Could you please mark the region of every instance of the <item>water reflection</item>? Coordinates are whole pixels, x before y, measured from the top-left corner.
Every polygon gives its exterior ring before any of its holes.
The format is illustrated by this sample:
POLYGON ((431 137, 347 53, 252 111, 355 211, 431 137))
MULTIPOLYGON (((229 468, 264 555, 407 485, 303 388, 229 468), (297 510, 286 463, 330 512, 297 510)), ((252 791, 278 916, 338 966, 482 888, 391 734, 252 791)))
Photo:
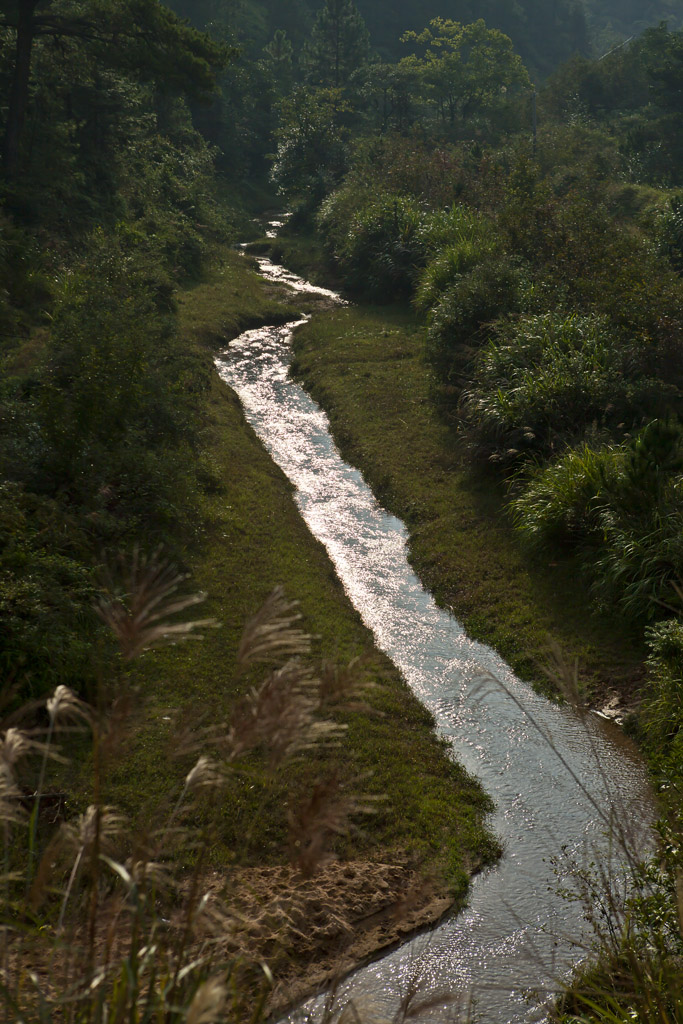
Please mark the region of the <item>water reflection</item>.
MULTIPOLYGON (((538 1001, 528 1004, 525 993, 551 991, 583 955, 576 944, 584 935, 581 907, 558 897, 554 858, 562 851, 584 865, 596 858, 604 866, 614 857, 615 877, 622 877, 623 858, 614 852, 606 827, 613 806, 642 842, 652 809, 645 770, 634 748, 615 727, 590 715, 584 718, 533 693, 493 651, 469 639, 453 616, 438 608, 413 574, 406 557, 406 531, 402 523, 379 507, 359 472, 344 463, 330 437, 327 416, 288 375, 291 335, 304 322, 250 331, 235 341, 217 363, 222 378, 239 394, 247 417, 272 456, 296 486, 296 501, 311 531, 325 544, 348 594, 381 646, 400 668, 412 689, 435 715, 440 733, 451 740, 456 758, 482 782, 497 804, 492 823, 506 850, 500 863, 474 880, 467 910, 355 974, 348 983, 355 995, 371 994, 374 1006, 392 1013, 416 970, 427 988, 474 993, 478 1020, 492 1024, 540 1020, 546 1016, 538 1001)), ((260 259, 261 272, 298 290, 334 298, 334 292, 313 288, 280 267, 260 259)))

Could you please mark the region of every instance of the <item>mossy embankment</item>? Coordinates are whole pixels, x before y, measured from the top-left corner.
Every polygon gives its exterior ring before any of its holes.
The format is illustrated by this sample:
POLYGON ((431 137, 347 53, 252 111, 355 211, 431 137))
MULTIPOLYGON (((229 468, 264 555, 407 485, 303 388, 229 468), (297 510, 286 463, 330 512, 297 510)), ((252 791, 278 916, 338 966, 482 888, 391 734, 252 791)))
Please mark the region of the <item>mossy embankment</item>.
POLYGON ((471 466, 459 451, 454 431, 442 418, 433 399, 433 378, 424 356, 424 324, 408 307, 353 305, 320 314, 295 335, 295 373, 329 414, 334 435, 345 457, 362 470, 383 505, 406 521, 410 534, 410 557, 416 572, 441 605, 450 608, 471 636, 495 647, 522 676, 542 684, 550 643, 558 644, 570 665, 577 657, 587 697, 601 703, 615 691, 628 704, 642 677, 643 648, 619 619, 591 615, 589 595, 574 562, 532 561, 522 549, 505 511, 505 492, 492 472, 471 466))
MULTIPOLYGON (((363 828, 338 839, 334 847, 340 856, 423 861, 447 879, 454 896, 463 894, 471 868, 496 857, 499 848, 483 824, 490 803, 477 784, 460 769, 433 732, 431 717, 413 696, 394 665, 374 647, 372 637, 349 602, 323 547, 312 537, 296 509, 290 483, 275 466, 245 420, 237 398, 214 373, 205 409, 203 462, 208 482, 200 496, 197 535, 185 558, 192 588, 208 594, 200 616, 214 616, 221 625, 206 632, 203 642, 147 653, 136 668, 137 680, 149 697, 146 719, 129 757, 111 779, 114 798, 140 813, 141 801, 152 804, 175 791, 189 765, 173 756, 179 727, 197 714, 211 724, 226 720, 236 700, 255 682, 253 674, 236 672, 236 654, 243 626, 276 584, 283 584, 289 598, 299 600, 305 629, 314 635, 314 657, 344 664, 361 657, 363 676, 373 685, 366 697, 369 708, 341 713, 348 730, 341 748, 307 756, 273 779, 257 758, 234 776, 213 847, 213 865, 219 870, 233 863, 261 865, 286 861, 287 816, 320 775, 335 772, 343 791, 378 797, 374 813, 363 821, 363 828)), ((297 295, 295 306, 256 276, 245 258, 230 252, 210 279, 180 295, 181 329, 189 347, 200 350, 208 361, 246 326, 296 318, 308 300, 297 295)))

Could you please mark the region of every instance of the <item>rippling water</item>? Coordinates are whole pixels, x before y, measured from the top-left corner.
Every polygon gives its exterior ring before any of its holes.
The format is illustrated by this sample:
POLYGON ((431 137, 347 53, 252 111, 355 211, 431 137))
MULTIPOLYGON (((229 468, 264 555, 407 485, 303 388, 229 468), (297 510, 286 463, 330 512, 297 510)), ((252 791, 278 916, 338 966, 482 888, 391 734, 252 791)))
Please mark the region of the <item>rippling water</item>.
MULTIPOLYGON (((331 438, 326 415, 289 375, 291 337, 302 322, 250 331, 238 338, 216 362, 221 376, 239 395, 248 419, 274 459, 296 486, 296 501, 312 533, 325 544, 349 596, 382 647, 402 671, 412 689, 435 716, 439 732, 451 740, 455 756, 481 783, 497 804, 490 823, 505 845, 502 860, 473 881, 467 910, 354 974, 346 985, 354 995, 369 993, 375 1009, 392 1011, 417 972, 426 989, 460 992, 475 999, 476 1019, 489 1024, 540 1020, 546 1016, 537 1001, 527 1002, 528 991, 553 991, 583 955, 575 942, 583 936, 582 908, 559 897, 552 859, 562 851, 581 865, 595 859, 605 866, 613 859, 615 879, 623 877, 623 857, 616 851, 606 823, 615 809, 632 834, 644 843, 653 806, 643 765, 634 747, 610 723, 554 705, 535 693, 490 649, 469 639, 457 621, 434 603, 407 563, 405 526, 379 506, 359 472, 344 463, 331 438)), ((316 289, 265 260, 260 260, 261 273, 298 289, 333 296, 324 289, 316 289)))

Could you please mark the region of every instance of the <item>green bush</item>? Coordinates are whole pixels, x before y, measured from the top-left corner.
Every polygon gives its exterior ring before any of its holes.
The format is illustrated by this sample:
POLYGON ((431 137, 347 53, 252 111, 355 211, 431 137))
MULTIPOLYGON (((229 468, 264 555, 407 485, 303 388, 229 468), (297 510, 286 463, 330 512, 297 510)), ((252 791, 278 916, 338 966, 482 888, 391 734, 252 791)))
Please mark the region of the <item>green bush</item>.
POLYGON ((683 273, 683 198, 676 196, 671 199, 667 210, 661 214, 656 225, 658 243, 660 252, 668 258, 675 270, 679 273, 683 273))
POLYGON ((92 574, 81 562, 84 548, 82 531, 56 502, 27 493, 18 484, 0 483, 0 632, 3 638, 0 663, 2 677, 18 686, 23 697, 39 697, 64 680, 81 689, 82 680, 91 676, 93 634, 97 627, 92 608, 94 593, 92 574))
POLYGON ((419 232, 429 254, 437 255, 444 249, 452 245, 457 247, 468 243, 474 246, 480 245, 484 248, 498 239, 494 223, 476 211, 462 204, 430 212, 424 218, 419 232))
POLYGON ((176 334, 169 284, 142 258, 122 255, 117 246, 96 238, 88 263, 65 277, 56 301, 46 366, 41 377, 36 409, 45 453, 37 470, 36 486, 50 494, 62 493, 88 517, 92 527, 117 544, 143 526, 146 535, 172 530, 183 512, 194 462, 192 451, 197 439, 196 394, 209 386, 209 369, 183 351, 176 334))
POLYGON ((623 451, 611 445, 597 451, 585 444, 576 449, 572 449, 546 467, 535 471, 527 480, 523 492, 509 503, 516 528, 532 546, 551 550, 561 547, 575 546, 587 540, 596 531, 598 511, 605 498, 605 492, 614 487, 614 477, 623 458, 623 451))
POLYGON ((475 341, 480 342, 496 320, 519 309, 523 287, 523 276, 519 267, 508 258, 491 260, 476 266, 445 291, 429 315, 427 345, 427 355, 443 380, 450 381, 469 357, 469 346, 475 341))
POLYGON ((599 517, 599 542, 592 571, 595 577, 593 588, 599 605, 607 607, 617 603, 624 613, 636 620, 651 620, 681 609, 680 581, 683 577, 683 436, 678 422, 655 420, 646 426, 626 449, 620 472, 616 474, 599 517))
POLYGON ((475 365, 472 385, 465 396, 464 409, 466 426, 470 439, 479 450, 498 460, 510 462, 529 455, 548 455, 564 447, 582 434, 589 424, 601 425, 632 421, 640 398, 647 392, 649 382, 630 378, 625 354, 613 337, 608 321, 600 317, 549 313, 541 316, 526 316, 500 324, 493 339, 479 355, 475 365))
POLYGON ((310 209, 316 207, 337 185, 346 171, 348 164, 348 147, 343 138, 336 111, 334 91, 301 88, 281 105, 279 126, 277 134, 277 152, 271 173, 271 178, 279 193, 291 200, 297 199, 310 209))
POLYGON ((586 570, 597 606, 606 610, 616 609, 635 621, 646 621, 682 610, 683 552, 683 435, 677 422, 656 420, 644 427, 629 445, 608 446, 596 451, 584 445, 532 474, 522 492, 510 503, 516 527, 532 544, 548 549, 573 546, 584 554, 586 570))
MULTIPOLYGON (((652 508, 650 515, 638 517, 627 516, 617 507, 608 507, 600 516, 602 543, 592 570, 595 576, 593 589, 598 609, 612 609, 616 604, 626 616, 635 621, 645 621, 659 618, 663 613, 681 610, 681 601, 677 587, 683 573, 683 510, 652 508)), ((678 500, 683 496, 683 491, 679 487, 678 500)))
POLYGON ((472 271, 478 266, 493 260, 499 249, 494 240, 488 239, 464 239, 458 242, 446 245, 429 262, 420 276, 415 299, 417 307, 427 311, 439 302, 444 292, 456 286, 464 276, 472 271))
POLYGON ((674 767, 679 777, 683 776, 683 623, 678 619, 669 619, 649 628, 646 635, 650 652, 647 662, 650 674, 650 687, 643 717, 648 740, 658 754, 670 767, 674 767))
POLYGON ((24 334, 27 326, 50 298, 50 284, 44 265, 44 259, 36 240, 14 225, 0 212, 0 356, 24 334))
POLYGON ((427 253, 425 240, 420 230, 424 213, 416 202, 398 195, 385 194, 374 198, 366 198, 350 212, 349 195, 342 189, 321 210, 320 225, 329 238, 342 275, 347 286, 355 294, 385 302, 408 298, 413 293, 419 269, 424 265, 427 253))

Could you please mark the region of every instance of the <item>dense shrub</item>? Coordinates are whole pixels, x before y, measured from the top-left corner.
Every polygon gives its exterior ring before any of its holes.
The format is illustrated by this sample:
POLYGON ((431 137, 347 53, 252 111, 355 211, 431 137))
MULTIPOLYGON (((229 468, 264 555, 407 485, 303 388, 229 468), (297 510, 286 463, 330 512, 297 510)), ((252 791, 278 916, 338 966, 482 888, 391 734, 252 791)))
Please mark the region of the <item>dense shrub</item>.
MULTIPOLYGON (((625 515, 617 505, 605 508, 600 517, 602 541, 593 571, 595 576, 593 590, 597 606, 603 609, 612 609, 616 604, 624 614, 635 621, 651 620, 659 617, 665 612, 678 611, 682 607, 677 583, 683 577, 683 512, 680 507, 666 508, 653 508, 649 514, 638 517, 625 515)), ((683 490, 679 487, 677 493, 678 505, 683 497, 683 490)))
POLYGON ((442 379, 449 382, 469 357, 469 347, 475 340, 481 342, 485 337, 485 331, 502 316, 519 310, 524 280, 523 274, 518 264, 504 257, 499 259, 491 259, 477 265, 468 273, 464 274, 445 291, 429 315, 427 354, 442 379))
POLYGON ((49 301, 50 289, 48 276, 45 270, 43 255, 37 242, 15 225, 0 212, 0 357, 22 337, 27 327, 42 305, 49 301))
POLYGON ((122 255, 116 245, 96 238, 88 264, 65 277, 56 300, 46 365, 40 379, 36 411, 43 443, 43 455, 36 466, 34 487, 48 493, 61 493, 90 516, 90 523, 111 540, 141 530, 148 534, 169 529, 181 514, 193 463, 191 450, 196 438, 196 395, 208 386, 208 370, 183 352, 176 336, 170 291, 166 281, 146 259, 122 255))
POLYGON ((669 260, 677 272, 683 273, 683 197, 675 196, 670 200, 668 208, 659 216, 657 224, 657 237, 660 250, 669 260))
POLYGON ((408 196, 426 204, 430 209, 442 210, 458 204, 466 193, 469 198, 472 189, 482 177, 480 166, 465 168, 466 147, 455 147, 440 140, 438 144, 418 132, 407 134, 389 131, 385 134, 357 140, 353 153, 353 161, 343 187, 355 195, 378 192, 408 196))
POLYGON ((442 209, 437 209, 426 214, 420 228, 420 234, 430 255, 438 256, 441 251, 449 246, 457 246, 469 243, 474 246, 479 245, 485 248, 497 238, 495 226, 490 220, 464 204, 458 204, 442 209))
POLYGON ((420 276, 415 299, 419 307, 426 310, 435 305, 447 289, 455 285, 459 279, 479 265, 493 260, 500 250, 501 246, 491 223, 465 207, 460 206, 444 211, 437 211, 426 216, 420 230, 430 257, 429 262, 420 276))
POLYGON ((668 619, 649 628, 646 634, 650 652, 647 664, 650 671, 650 692, 644 718, 647 737, 657 752, 658 757, 662 758, 681 775, 683 771, 683 623, 678 619, 668 619))
POLYGON ((91 645, 96 621, 92 609, 94 591, 91 574, 80 561, 84 548, 84 538, 75 521, 56 502, 27 493, 18 485, 5 482, 0 485, 0 630, 2 637, 0 669, 3 679, 20 683, 23 695, 40 696, 59 683, 78 684, 89 676, 92 659, 91 645))
POLYGON ((348 148, 343 138, 336 112, 334 91, 315 91, 303 88, 296 91, 291 99, 285 101, 281 106, 276 155, 271 174, 272 180, 281 195, 302 201, 308 208, 315 208, 338 184, 348 167, 348 148))
POLYGON ((654 420, 644 428, 631 443, 594 450, 584 445, 532 474, 522 492, 510 503, 516 526, 531 543, 551 550, 572 545, 584 554, 586 569, 597 605, 608 610, 615 607, 634 620, 650 620, 682 609, 683 595, 680 588, 683 577, 683 436, 678 423, 654 420))
POLYGON ((341 273, 348 288, 356 294, 381 301, 391 301, 410 297, 414 289, 418 272, 426 260, 426 242, 420 230, 424 214, 417 202, 398 195, 385 194, 373 198, 365 197, 358 204, 353 204, 347 191, 341 190, 323 205, 320 217, 320 225, 328 236, 341 273))
POLYGON ((532 546, 550 549, 580 545, 595 533, 599 506, 605 499, 605 492, 614 487, 614 478, 624 454, 620 448, 609 446, 596 451, 585 443, 528 476, 523 492, 510 503, 516 528, 532 546))
POLYGON ((548 313, 541 316, 526 316, 502 323, 497 329, 496 336, 479 355, 475 365, 472 385, 465 396, 464 411, 468 434, 478 449, 499 460, 513 461, 523 455, 549 455, 580 437, 587 425, 617 424, 624 420, 632 422, 640 401, 648 394, 650 384, 629 373, 628 355, 615 340, 608 322, 600 317, 548 313))

